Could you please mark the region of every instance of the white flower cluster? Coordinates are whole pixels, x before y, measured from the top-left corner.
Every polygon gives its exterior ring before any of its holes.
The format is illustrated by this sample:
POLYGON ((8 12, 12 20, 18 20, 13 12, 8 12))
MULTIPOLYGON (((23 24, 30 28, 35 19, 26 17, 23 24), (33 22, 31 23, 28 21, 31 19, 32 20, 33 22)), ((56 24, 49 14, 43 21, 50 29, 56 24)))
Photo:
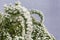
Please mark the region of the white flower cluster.
MULTIPOLYGON (((7 14, 16 15, 16 13, 18 17, 19 15, 19 19, 17 16, 16 18, 17 20, 17 17, 19 22, 21 19, 21 22, 20 22, 22 26, 22 31, 23 29, 22 33, 22 37, 25 37, 26 40, 32 40, 31 35, 31 34, 33 30, 33 24, 32 26, 33 22, 32 24, 32 19, 29 11, 24 7, 19 4, 21 3, 16 2, 15 6, 10 5, 10 6, 5 5, 5 12, 9 13, 7 14), (25 35, 25 24, 24 23, 26 19, 26 26, 27 26, 26 30, 27 30, 25 35), (22 15, 23 15, 25 19, 23 19, 22 15), (22 16, 20 16, 20 15, 21 15, 22 16)), ((10 22, 12 22, 12 19, 10 19, 10 22)))
MULTIPOLYGON (((3 17, 2 17, 0 17, 0 21, 1 19, 0 23, 0 33, 1 31, 0 36, 0 40, 2 39, 3 40, 55 40, 52 35, 51 36, 47 30, 46 30, 44 25, 43 24, 44 18, 42 13, 36 10, 27 11, 29 10, 24 7, 20 5, 22 4, 20 2, 16 2, 15 5, 10 4, 12 5, 6 5, 5 3, 4 8, 5 6, 4 10, 5 8, 5 13, 3 17), (31 15, 33 14, 38 14, 41 19, 40 22, 37 22, 31 15), (3 18, 4 18, 3 21, 2 18, 3 18), (3 22, 1 22, 2 20, 3 22), (5 36, 4 37, 4 35, 5 35, 5 36)), ((1 15, 0 14, 0 16, 1 16, 1 15)))

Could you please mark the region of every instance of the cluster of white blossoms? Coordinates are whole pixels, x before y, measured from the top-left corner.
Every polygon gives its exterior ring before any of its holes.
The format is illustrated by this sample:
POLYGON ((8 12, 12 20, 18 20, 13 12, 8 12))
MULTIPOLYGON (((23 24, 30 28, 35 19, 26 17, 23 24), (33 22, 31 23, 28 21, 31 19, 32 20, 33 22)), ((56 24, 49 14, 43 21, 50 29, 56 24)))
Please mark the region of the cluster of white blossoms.
POLYGON ((49 33, 46 29, 43 23, 44 22, 44 18, 42 13, 40 11, 36 10, 29 10, 22 6, 20 2, 16 2, 15 5, 9 4, 11 5, 6 5, 5 3, 4 8, 4 15, 0 14, 0 21, 1 19, 0 24, 0 40, 55 40, 53 36, 50 34, 49 33), (32 17, 32 14, 38 14, 41 19, 40 22, 38 22, 35 20, 36 19, 32 17))

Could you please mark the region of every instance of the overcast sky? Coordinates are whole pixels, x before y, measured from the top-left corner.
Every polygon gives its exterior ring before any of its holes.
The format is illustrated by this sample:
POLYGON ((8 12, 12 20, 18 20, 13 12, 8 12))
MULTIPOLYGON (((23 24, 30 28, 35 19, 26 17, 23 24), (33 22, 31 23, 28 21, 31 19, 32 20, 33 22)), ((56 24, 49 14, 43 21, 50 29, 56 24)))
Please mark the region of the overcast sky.
MULTIPOLYGON (((54 35, 56 39, 56 40, 60 40, 60 0, 19 0, 22 4, 24 6, 29 9, 37 9, 42 11, 45 17, 45 23, 44 21, 46 28, 47 26, 48 31, 54 35)), ((16 0, 0 0, 0 11, 4 10, 3 9, 3 5, 6 4, 13 3, 13 5, 15 1, 18 1, 16 0)), ((37 16, 35 17, 39 19, 37 16)))

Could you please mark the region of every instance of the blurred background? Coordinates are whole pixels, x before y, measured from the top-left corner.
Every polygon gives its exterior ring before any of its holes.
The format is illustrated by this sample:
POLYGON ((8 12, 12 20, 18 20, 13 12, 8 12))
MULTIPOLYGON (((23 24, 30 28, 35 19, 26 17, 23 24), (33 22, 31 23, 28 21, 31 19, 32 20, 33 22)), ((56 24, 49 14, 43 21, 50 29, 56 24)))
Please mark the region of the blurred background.
MULTIPOLYGON (((60 0, 0 0, 0 11, 3 12, 4 7, 3 9, 4 5, 3 7, 4 4, 8 4, 12 3, 13 5, 16 1, 20 1, 22 4, 24 6, 29 9, 35 9, 39 10, 43 12, 45 18, 45 22, 44 23, 47 28, 49 32, 55 36, 56 40, 60 40, 60 17, 59 19, 60 15, 60 0)), ((39 21, 39 17, 38 16, 34 16, 38 19, 39 21)))

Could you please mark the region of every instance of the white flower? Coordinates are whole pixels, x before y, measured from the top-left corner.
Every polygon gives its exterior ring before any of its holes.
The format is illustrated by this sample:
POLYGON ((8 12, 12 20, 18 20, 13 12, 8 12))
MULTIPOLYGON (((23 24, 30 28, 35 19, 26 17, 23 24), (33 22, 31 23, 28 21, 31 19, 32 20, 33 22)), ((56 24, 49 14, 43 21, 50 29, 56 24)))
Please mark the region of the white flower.
POLYGON ((18 13, 16 12, 18 11, 14 11, 14 14, 18 13))
POLYGON ((18 0, 17 2, 14 3, 20 5, 21 4, 18 0))
POLYGON ((38 40, 41 40, 41 38, 38 38, 38 40))
POLYGON ((10 22, 12 22, 12 19, 10 19, 10 22))
POLYGON ((23 12, 27 12, 28 10, 24 7, 23 6, 21 7, 23 10, 23 12))
POLYGON ((23 39, 25 38, 20 36, 19 38, 23 39))

